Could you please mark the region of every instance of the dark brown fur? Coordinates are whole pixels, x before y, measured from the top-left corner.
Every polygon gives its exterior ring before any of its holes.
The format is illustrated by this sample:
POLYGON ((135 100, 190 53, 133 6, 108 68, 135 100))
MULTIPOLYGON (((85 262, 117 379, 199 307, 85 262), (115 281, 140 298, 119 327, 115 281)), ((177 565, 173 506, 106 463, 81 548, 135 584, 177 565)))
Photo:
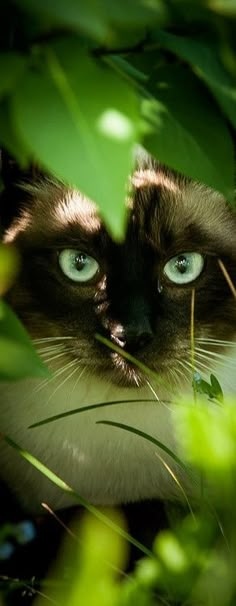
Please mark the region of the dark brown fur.
POLYGON ((236 245, 235 240, 236 218, 232 209, 218 193, 152 163, 149 167, 139 168, 133 176, 132 192, 127 203, 129 216, 126 237, 122 244, 114 243, 103 224, 94 205, 79 193, 49 179, 42 179, 32 185, 22 186, 21 215, 13 221, 5 232, 4 241, 14 242, 22 253, 22 271, 10 295, 10 300, 33 336, 74 336, 73 354, 83 358, 83 362, 98 372, 109 373, 114 380, 125 384, 141 378, 126 363, 98 343, 94 337, 97 332, 120 344, 116 329, 122 330, 122 346, 159 373, 168 373, 168 367, 189 350, 190 330, 190 306, 192 287, 196 292, 195 319, 196 336, 216 337, 230 340, 236 336, 236 304, 218 264, 218 257, 223 260, 232 278, 236 282, 236 245), (58 265, 57 252, 65 248, 76 248, 96 258, 101 268, 97 280, 89 285, 74 283, 64 276, 58 265), (180 252, 197 251, 205 255, 205 268, 196 282, 181 286, 170 283, 163 274, 163 267, 167 260, 180 252), (143 329, 145 322, 149 326, 151 337, 144 346, 139 339, 131 339, 130 335, 143 329), (157 291, 160 284, 162 292, 157 291))

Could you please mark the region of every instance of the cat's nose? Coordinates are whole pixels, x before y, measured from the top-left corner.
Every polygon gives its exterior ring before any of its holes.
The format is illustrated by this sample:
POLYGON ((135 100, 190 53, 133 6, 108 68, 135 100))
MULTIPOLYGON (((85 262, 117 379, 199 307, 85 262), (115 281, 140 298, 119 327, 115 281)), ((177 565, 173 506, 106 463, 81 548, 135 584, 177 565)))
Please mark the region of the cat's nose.
POLYGON ((153 337, 153 332, 148 318, 144 318, 141 324, 136 326, 132 324, 130 325, 124 325, 119 324, 113 327, 110 336, 112 341, 121 347, 125 349, 131 353, 137 352, 145 347, 152 341, 153 337))

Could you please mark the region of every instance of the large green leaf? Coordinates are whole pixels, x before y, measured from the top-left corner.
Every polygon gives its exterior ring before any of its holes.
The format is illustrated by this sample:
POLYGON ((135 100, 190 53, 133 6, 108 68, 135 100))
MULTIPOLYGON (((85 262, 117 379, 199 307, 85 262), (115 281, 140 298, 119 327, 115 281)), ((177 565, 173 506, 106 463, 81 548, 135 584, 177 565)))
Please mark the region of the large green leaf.
POLYGON ((210 0, 210 8, 215 11, 227 16, 230 16, 235 17, 236 15, 236 4, 235 0, 210 0))
POLYGON ((13 99, 13 115, 18 132, 28 148, 41 163, 64 180, 77 187, 98 204, 104 217, 110 226, 115 236, 122 237, 125 213, 124 201, 127 178, 133 164, 132 153, 139 118, 137 97, 131 87, 107 67, 100 64, 86 55, 77 42, 67 39, 47 51, 47 64, 42 66, 42 71, 26 73, 13 99))
POLYGON ((9 110, 9 102, 8 98, 4 98, 0 103, 0 145, 6 149, 11 155, 17 159, 22 167, 27 166, 27 163, 29 154, 15 130, 11 114, 9 110))
POLYGON ((220 59, 219 51, 216 45, 192 38, 177 36, 160 30, 154 33, 154 38, 166 49, 176 54, 183 59, 191 64, 195 69, 197 73, 205 82, 217 100, 220 106, 231 121, 234 127, 236 127, 236 81, 225 69, 220 59))
POLYGON ((40 4, 37 0, 17 0, 20 7, 24 7, 29 11, 41 16, 46 15, 56 24, 60 24, 71 27, 75 30, 85 32, 97 40, 105 43, 111 41, 117 26, 120 27, 132 29, 139 27, 145 28, 145 26, 154 22, 162 22, 165 14, 165 8, 162 0, 155 0, 155 2, 151 2, 147 0, 119 0, 119 2, 108 0, 66 0, 56 0, 41 0, 40 4))
POLYGON ((11 91, 14 87, 16 83, 22 75, 26 67, 27 63, 26 58, 22 55, 18 53, 9 51, 0 53, 0 97, 11 91))
POLYGON ((48 370, 36 353, 33 347, 31 340, 23 326, 10 308, 2 299, 0 302, 0 380, 17 379, 27 377, 46 377, 50 374, 48 370))
POLYGON ((146 148, 162 162, 194 179, 198 180, 222 192, 228 199, 233 200, 234 178, 233 144, 224 119, 205 89, 187 68, 174 66, 157 69, 150 87, 154 98, 143 100, 143 112, 146 122, 147 131, 144 141, 146 148))

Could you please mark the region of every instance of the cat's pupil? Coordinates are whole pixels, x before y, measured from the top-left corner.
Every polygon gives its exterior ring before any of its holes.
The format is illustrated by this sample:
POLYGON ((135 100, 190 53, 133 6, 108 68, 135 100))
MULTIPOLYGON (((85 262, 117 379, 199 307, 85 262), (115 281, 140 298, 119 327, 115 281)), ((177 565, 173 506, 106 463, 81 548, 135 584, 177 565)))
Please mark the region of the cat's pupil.
POLYGON ((176 259, 175 266, 176 268, 179 273, 184 274, 189 268, 190 261, 183 255, 181 255, 176 259))
POLYGON ((82 253, 78 253, 75 258, 75 269, 76 267, 77 271, 81 271, 83 270, 86 263, 86 255, 82 253))

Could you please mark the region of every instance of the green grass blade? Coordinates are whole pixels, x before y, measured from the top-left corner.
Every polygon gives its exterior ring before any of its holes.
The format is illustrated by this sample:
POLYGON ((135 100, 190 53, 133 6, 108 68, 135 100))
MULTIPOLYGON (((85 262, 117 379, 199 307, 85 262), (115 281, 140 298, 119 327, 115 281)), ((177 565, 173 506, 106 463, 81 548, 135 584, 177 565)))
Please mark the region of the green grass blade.
POLYGON ((154 557, 152 552, 115 523, 108 517, 94 506, 89 503, 78 493, 57 475, 30 453, 22 448, 8 436, 4 435, 2 437, 7 444, 20 454, 19 455, 27 461, 52 482, 64 491, 71 494, 76 499, 78 503, 99 520, 119 534, 124 539, 133 545, 147 556, 152 558, 154 557))
POLYGON ((84 406, 79 408, 73 409, 41 420, 29 426, 28 429, 34 428, 56 421, 66 417, 81 413, 82 412, 86 412, 93 409, 100 408, 107 406, 111 406, 121 404, 128 404, 134 402, 158 402, 154 399, 128 399, 126 400, 120 400, 107 402, 103 402, 84 406))
POLYGON ((97 424, 102 424, 117 427, 129 432, 137 435, 156 445, 172 458, 184 471, 187 471, 187 467, 185 465, 174 452, 170 449, 164 444, 152 436, 138 429, 128 425, 107 420, 97 421, 97 424))

